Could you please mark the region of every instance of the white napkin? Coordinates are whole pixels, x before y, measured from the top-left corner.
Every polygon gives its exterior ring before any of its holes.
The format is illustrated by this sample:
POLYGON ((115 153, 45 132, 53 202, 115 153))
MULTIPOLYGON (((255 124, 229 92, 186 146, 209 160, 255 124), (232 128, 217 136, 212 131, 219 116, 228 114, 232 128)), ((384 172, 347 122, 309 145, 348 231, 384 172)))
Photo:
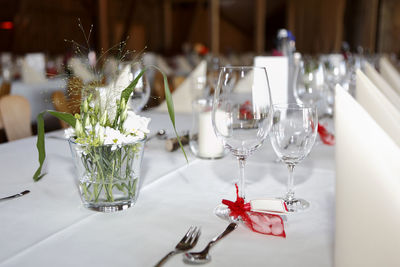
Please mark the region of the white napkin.
POLYGON ((86 65, 82 63, 80 59, 76 58, 71 58, 68 63, 69 68, 71 69, 75 76, 80 78, 85 83, 95 80, 95 75, 90 71, 86 65))
POLYGON ((251 69, 251 71, 247 72, 243 79, 238 80, 233 90, 234 92, 239 93, 251 93, 253 89, 253 83, 255 83, 254 78, 255 80, 254 73, 251 69))
POLYGON ((382 127, 393 140, 400 146, 400 110, 395 107, 364 74, 361 70, 357 70, 356 75, 357 100, 377 123, 382 127))
MULTIPOLYGON (((193 80, 198 77, 205 77, 207 69, 207 64, 204 59, 192 72, 172 94, 173 104, 174 102, 174 108, 175 112, 182 113, 192 113, 192 98, 193 80)), ((155 110, 160 111, 166 112, 168 111, 165 99, 162 104, 158 106, 155 110)))
POLYGON ((22 63, 22 67, 21 71, 22 79, 25 83, 42 83, 46 81, 45 59, 45 58, 44 54, 40 53, 34 53, 30 54, 27 54, 23 60, 22 63))
POLYGON ((400 75, 399 73, 396 69, 386 57, 381 57, 380 60, 380 71, 383 77, 392 87, 392 88, 396 90, 399 95, 400 93, 400 75))
POLYGON ((374 120, 344 89, 337 85, 336 89, 335 114, 335 128, 336 144, 335 148, 336 166, 336 221, 334 262, 336 267, 373 266, 380 266, 391 267, 400 266, 400 260, 398 248, 400 247, 400 183, 400 149, 390 137, 374 120))
POLYGON ((266 68, 269 82, 272 99, 272 103, 288 103, 289 99, 288 88, 288 61, 287 57, 265 57, 257 56, 254 60, 254 65, 257 66, 266 68))
POLYGON ((397 94, 396 92, 386 81, 369 63, 365 62, 364 69, 365 67, 365 73, 367 76, 377 87, 389 100, 392 104, 400 110, 400 94, 397 94))
POLYGON ((185 56, 180 55, 175 57, 175 63, 177 66, 177 70, 175 71, 179 74, 186 75, 184 74, 189 74, 193 69, 189 62, 185 56))

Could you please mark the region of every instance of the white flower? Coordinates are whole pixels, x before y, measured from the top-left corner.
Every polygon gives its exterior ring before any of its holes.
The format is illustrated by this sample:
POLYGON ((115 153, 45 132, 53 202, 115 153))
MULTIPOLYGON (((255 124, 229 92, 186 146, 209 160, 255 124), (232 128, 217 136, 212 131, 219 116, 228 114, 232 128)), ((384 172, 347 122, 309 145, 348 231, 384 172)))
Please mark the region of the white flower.
POLYGON ((112 150, 114 150, 118 147, 119 147, 124 143, 125 143, 126 136, 121 133, 121 132, 117 130, 107 126, 105 129, 104 134, 104 145, 112 145, 112 150))
POLYGON ((65 128, 64 135, 64 136, 66 139, 70 139, 72 137, 76 136, 75 131, 75 129, 71 127, 70 127, 66 129, 65 128))
POLYGON ((136 142, 143 139, 144 137, 132 135, 128 134, 130 135, 126 135, 125 138, 124 143, 127 144, 136 142))
POLYGON ((132 134, 136 136, 140 139, 144 138, 149 132, 148 125, 151 119, 137 115, 132 111, 128 111, 127 113, 127 117, 123 125, 124 130, 128 135, 132 134))
POLYGON ((97 123, 94 128, 94 132, 96 137, 98 137, 101 143, 103 143, 105 138, 105 128, 98 123, 97 123))

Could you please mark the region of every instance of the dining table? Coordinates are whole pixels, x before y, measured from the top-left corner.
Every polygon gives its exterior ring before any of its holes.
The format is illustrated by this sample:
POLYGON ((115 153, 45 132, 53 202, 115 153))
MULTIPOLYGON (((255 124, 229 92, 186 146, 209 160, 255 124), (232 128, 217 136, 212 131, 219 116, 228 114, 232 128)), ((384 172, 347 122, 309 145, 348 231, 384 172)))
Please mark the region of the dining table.
MULTIPOLYGON (((39 113, 45 110, 53 110, 54 108, 52 98, 52 94, 56 91, 65 91, 67 84, 67 78, 60 76, 53 78, 44 80, 46 81, 35 83, 28 83, 21 80, 16 80, 11 83, 11 95, 19 95, 24 97, 30 102, 31 115, 30 119, 31 123, 36 123, 36 118, 39 113)), ((47 114, 45 114, 45 118, 49 118, 47 114)))
MULTIPOLYGON (((191 152, 189 146, 185 146, 186 158, 180 149, 170 152, 165 149, 165 140, 151 138, 146 144, 141 168, 139 196, 134 206, 121 211, 105 213, 86 209, 81 202, 77 181, 68 141, 64 139, 62 130, 46 133, 45 143, 46 149, 45 176, 37 183, 31 178, 39 164, 35 136, 0 145, 1 176, 0 181, 0 198, 30 189, 29 194, 9 200, 0 201, 0 266, 96 266, 153 266, 174 247, 191 226, 200 226, 201 235, 193 251, 201 251, 213 237, 223 232, 229 222, 214 215, 214 209, 223 199, 236 200, 235 184, 238 180, 239 168, 237 160, 228 151, 223 158, 211 160, 197 158, 191 152)), ((335 219, 335 172, 334 147, 317 142, 306 159, 297 166, 294 173, 295 177, 296 195, 309 201, 311 205, 307 211, 282 216, 287 237, 260 234, 252 231, 242 223, 232 232, 210 250, 211 260, 206 266, 289 266, 333 266, 335 219)), ((261 198, 280 197, 285 194, 288 171, 284 163, 278 162, 268 137, 261 148, 248 158, 246 166, 246 200, 261 198)), ((167 113, 151 111, 140 112, 142 116, 150 117, 150 136, 164 128, 170 137, 175 136, 167 113)), ((176 114, 177 131, 182 134, 193 126, 191 114, 176 114)), ((180 253, 170 258, 164 266, 187 266, 180 253)))

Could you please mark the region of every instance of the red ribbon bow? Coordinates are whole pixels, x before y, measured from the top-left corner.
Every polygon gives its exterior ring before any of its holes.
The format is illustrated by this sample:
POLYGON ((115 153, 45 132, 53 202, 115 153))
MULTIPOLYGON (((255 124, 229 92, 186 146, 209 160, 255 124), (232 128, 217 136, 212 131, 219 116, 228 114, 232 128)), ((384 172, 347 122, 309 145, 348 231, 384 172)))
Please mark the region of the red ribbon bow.
POLYGON ((249 203, 245 203, 245 200, 239 196, 238 192, 239 192, 237 184, 235 184, 237 198, 235 202, 229 200, 223 199, 222 202, 225 206, 226 204, 230 210, 230 216, 236 218, 241 217, 246 226, 250 228, 252 231, 263 234, 268 235, 280 236, 285 238, 286 234, 284 230, 284 226, 283 221, 281 217, 277 215, 262 213, 258 212, 254 212, 250 210, 251 208, 249 203))

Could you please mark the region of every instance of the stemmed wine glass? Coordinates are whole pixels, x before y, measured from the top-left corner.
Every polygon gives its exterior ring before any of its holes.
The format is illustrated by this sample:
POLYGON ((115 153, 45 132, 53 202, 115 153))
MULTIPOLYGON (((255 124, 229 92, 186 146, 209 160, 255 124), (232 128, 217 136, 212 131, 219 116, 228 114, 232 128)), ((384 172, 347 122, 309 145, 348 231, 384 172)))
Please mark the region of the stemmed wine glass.
POLYGON ((267 72, 264 67, 222 67, 220 70, 218 84, 214 94, 212 116, 212 122, 215 133, 222 141, 224 145, 239 161, 240 172, 238 186, 240 197, 245 198, 245 178, 244 171, 246 160, 252 153, 262 145, 270 130, 272 123, 272 113, 273 113, 271 96, 268 79, 267 72))
POLYGON ((285 104, 281 105, 274 105, 273 108, 274 109, 273 122, 270 139, 271 139, 272 146, 279 159, 287 165, 289 172, 287 187, 287 192, 283 199, 287 206, 289 212, 295 212, 304 210, 308 208, 310 204, 306 200, 297 198, 295 197, 294 186, 294 178, 293 174, 295 166, 303 160, 310 152, 316 139, 318 123, 318 119, 317 112, 315 107, 299 105, 300 104, 285 104))
MULTIPOLYGON (((144 108, 148 101, 150 96, 150 85, 146 72, 145 72, 141 78, 139 80, 134 90, 130 100, 131 108, 132 108, 134 112, 138 113, 139 112, 144 108)), ((143 67, 141 64, 132 64, 131 67, 130 78, 130 82, 132 82, 137 76, 142 71, 143 67)))
POLYGON ((316 106, 320 114, 324 113, 326 106, 324 101, 329 98, 329 91, 327 87, 326 72, 323 64, 317 60, 310 57, 306 57, 301 59, 296 67, 295 72, 294 78, 293 89, 294 95, 297 103, 305 105, 316 106))

